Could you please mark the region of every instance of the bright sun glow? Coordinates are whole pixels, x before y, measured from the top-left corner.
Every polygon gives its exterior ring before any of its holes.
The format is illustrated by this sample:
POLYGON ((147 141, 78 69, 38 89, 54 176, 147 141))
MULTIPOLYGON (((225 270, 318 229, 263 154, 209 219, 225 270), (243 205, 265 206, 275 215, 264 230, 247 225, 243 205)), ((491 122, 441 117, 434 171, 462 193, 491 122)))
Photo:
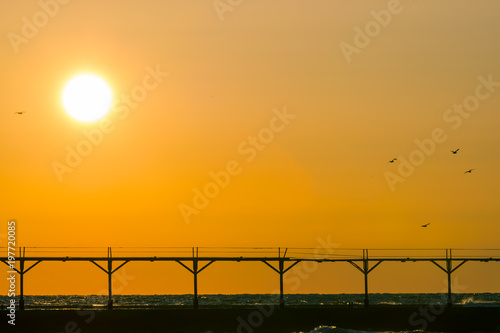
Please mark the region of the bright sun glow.
POLYGON ((111 107, 113 98, 111 90, 106 82, 99 77, 89 74, 82 74, 71 79, 66 85, 63 92, 62 101, 65 109, 71 117, 79 121, 85 122, 89 122, 97 120, 105 116, 111 107))

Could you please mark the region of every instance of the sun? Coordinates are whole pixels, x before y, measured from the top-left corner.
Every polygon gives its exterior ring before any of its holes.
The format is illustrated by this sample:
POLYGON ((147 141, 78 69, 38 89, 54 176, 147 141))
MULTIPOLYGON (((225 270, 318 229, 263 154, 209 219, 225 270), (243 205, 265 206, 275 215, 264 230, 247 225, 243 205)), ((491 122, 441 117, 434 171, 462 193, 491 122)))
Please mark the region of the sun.
POLYGON ((65 109, 70 116, 76 120, 83 122, 90 122, 98 120, 105 116, 111 108, 113 97, 112 91, 107 83, 101 77, 91 74, 82 74, 72 78, 66 85, 62 94, 62 102, 65 109))

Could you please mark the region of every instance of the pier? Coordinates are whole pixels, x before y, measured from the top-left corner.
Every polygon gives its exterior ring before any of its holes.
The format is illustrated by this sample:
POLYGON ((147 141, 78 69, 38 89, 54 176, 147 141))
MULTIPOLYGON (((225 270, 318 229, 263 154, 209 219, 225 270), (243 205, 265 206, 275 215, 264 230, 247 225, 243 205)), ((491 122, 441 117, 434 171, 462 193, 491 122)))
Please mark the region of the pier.
MULTIPOLYGON (((468 262, 500 262, 500 249, 395 249, 291 248, 254 247, 250 248, 239 247, 229 248, 201 247, 179 248, 160 247, 152 248, 126 248, 122 247, 110 248, 71 248, 23 247, 16 248, 15 266, 13 270, 19 274, 19 309, 24 310, 24 275, 41 263, 50 261, 55 262, 66 262, 70 261, 89 262, 105 273, 108 280, 108 298, 107 309, 113 309, 112 280, 112 275, 125 265, 132 262, 160 262, 169 261, 178 263, 193 275, 193 308, 198 310, 198 274, 217 262, 262 262, 279 275, 279 308, 285 308, 283 281, 284 275, 292 268, 302 262, 313 261, 320 263, 330 263, 343 262, 348 263, 364 275, 364 306, 369 308, 369 274, 380 265, 385 262, 430 262, 447 275, 447 306, 452 307, 453 303, 451 285, 451 274, 468 262)), ((9 256, 1 256, 0 261, 9 266, 9 256)), ((7 248, 0 248, 3 254, 7 254, 7 248)))

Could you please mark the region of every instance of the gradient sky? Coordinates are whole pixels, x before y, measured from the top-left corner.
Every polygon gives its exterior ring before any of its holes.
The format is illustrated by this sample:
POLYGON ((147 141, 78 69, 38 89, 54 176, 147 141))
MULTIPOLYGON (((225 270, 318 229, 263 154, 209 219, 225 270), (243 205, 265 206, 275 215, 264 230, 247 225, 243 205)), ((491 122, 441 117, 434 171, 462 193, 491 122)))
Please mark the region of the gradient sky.
MULTIPOLYGON (((1 66, 0 133, 0 220, 5 222, 5 231, 0 230, 0 246, 4 246, 7 220, 17 220, 19 245, 26 246, 254 246, 317 247, 319 238, 329 238, 341 248, 498 248, 499 223, 500 165, 498 124, 500 120, 500 3, 496 1, 371 1, 249 0, 231 8, 215 9, 213 0, 189 1, 73 0, 54 8, 54 1, 4 0, 0 3, 0 62, 1 66), (61 93, 66 82, 81 72, 92 72, 107 80, 123 109, 115 108, 107 118, 112 127, 72 171, 58 176, 53 163, 66 164, 68 150, 84 144, 87 132, 99 130, 99 123, 82 124, 68 117, 61 104, 61 93), (195 193, 213 181, 210 175, 226 169, 231 160, 239 169, 199 213, 184 219, 180 207, 192 206, 195 193), (124 107, 125 100, 155 68, 169 74, 134 107, 124 107), (278 112, 292 114, 269 138, 269 127, 278 112), (441 133, 425 155, 415 141, 429 142, 436 130, 441 133), (472 111, 455 112, 453 106, 476 101, 472 111), (253 149, 250 142, 260 133, 269 142, 253 149), (405 168, 411 160, 418 162, 411 173, 405 168), (52 15, 43 14, 43 4, 48 4, 52 15), (28 27, 34 22, 40 26, 34 30, 28 27), (370 36, 359 34, 368 27, 370 36), (456 156, 449 150, 461 148, 456 156), (427 229, 419 225, 432 222, 427 229)), ((84 264, 42 264, 30 273, 26 293, 94 293, 106 284, 103 273, 84 264), (49 276, 62 267, 71 269, 61 273, 61 282, 49 281, 49 276), (103 280, 77 289, 70 282, 93 280, 103 280)), ((271 292, 277 285, 277 275, 262 264, 233 270, 233 266, 221 264, 203 273, 207 284, 199 292, 271 292)), ((126 268, 135 278, 122 293, 191 293, 191 280, 179 265, 138 265, 126 268), (160 281, 174 269, 170 283, 162 283, 155 289, 150 281, 160 281)), ((398 272, 390 265, 373 278, 375 291, 442 291, 444 275, 431 265, 416 264, 398 272)), ((362 292, 361 274, 346 265, 318 269, 294 292, 362 292)), ((498 264, 463 267, 459 282, 472 291, 498 291, 498 264)))

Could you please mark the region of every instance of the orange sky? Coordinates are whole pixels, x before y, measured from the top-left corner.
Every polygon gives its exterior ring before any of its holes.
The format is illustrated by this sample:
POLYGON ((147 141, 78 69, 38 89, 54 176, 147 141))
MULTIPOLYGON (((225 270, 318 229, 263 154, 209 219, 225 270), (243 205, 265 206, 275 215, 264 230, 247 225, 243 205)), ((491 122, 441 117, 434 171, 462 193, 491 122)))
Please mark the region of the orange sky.
MULTIPOLYGON (((1 52, 0 147, 1 221, 5 221, 5 231, 0 230, 0 246, 5 246, 6 221, 17 220, 19 245, 27 246, 251 246, 316 247, 318 237, 329 237, 343 248, 498 248, 500 179, 497 175, 499 168, 500 72, 498 34, 500 30, 500 4, 496 1, 373 1, 244 1, 230 8, 227 1, 96 1, 2 1, 0 5, 1 52), (84 124, 70 118, 61 105, 61 93, 67 80, 82 72, 92 72, 107 80, 118 103, 107 118, 106 133, 99 122, 84 124), (208 186, 212 191, 206 207, 194 207, 194 194, 208 186), (68 151, 86 146, 92 151, 69 167, 68 151), (216 188, 211 175, 229 167, 233 173, 216 188), (72 172, 57 173, 53 166, 66 165, 72 172), (186 218, 187 205, 198 212, 186 218), (143 100, 134 100, 142 90, 148 93, 143 100), (404 169, 413 161, 413 172, 404 169), (465 104, 461 112, 453 106, 465 104), (457 156, 449 151, 460 147, 457 156), (419 226, 431 221, 429 229, 419 226), (91 146, 87 134, 93 133, 91 146), (427 144, 423 149, 415 141, 427 144)), ((277 285, 277 277, 268 267, 238 268, 239 274, 222 264, 203 272, 207 287, 199 292, 271 292, 277 285), (238 274, 248 282, 236 283, 238 274)), ((192 281, 179 265, 125 266, 136 278, 122 293, 190 293, 192 281), (173 282, 154 289, 148 281, 159 281, 172 270, 173 282)), ((97 268, 76 264, 62 281, 97 279, 95 285, 75 289, 71 283, 48 282, 52 271, 64 266, 43 263, 31 272, 27 293, 94 293, 105 285, 105 277, 97 268)), ((401 274, 389 265, 374 278, 375 291, 441 291, 443 275, 430 264, 422 268, 406 266, 401 274), (426 278, 399 276, 423 272, 426 278)), ((350 266, 338 271, 335 265, 314 271, 295 292, 362 292, 361 275, 350 266), (331 277, 337 276, 339 282, 332 286, 331 277)), ((464 267, 460 276, 471 290, 498 291, 498 264, 464 267)))

